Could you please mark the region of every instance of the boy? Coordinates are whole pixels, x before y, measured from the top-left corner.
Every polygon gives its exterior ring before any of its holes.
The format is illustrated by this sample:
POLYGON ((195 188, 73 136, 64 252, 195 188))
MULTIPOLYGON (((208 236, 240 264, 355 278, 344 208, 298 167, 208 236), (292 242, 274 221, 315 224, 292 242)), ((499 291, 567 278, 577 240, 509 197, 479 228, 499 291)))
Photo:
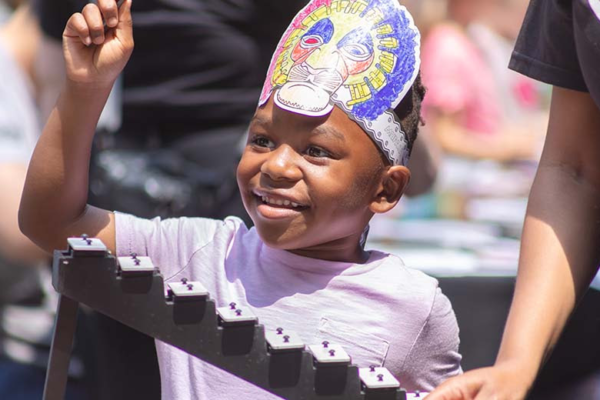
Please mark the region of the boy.
MULTIPOLYGON (((63 37, 68 80, 36 149, 30 167, 20 213, 21 229, 44 249, 62 248, 67 237, 87 233, 100 237, 113 253, 149 255, 169 282, 185 277, 203 282, 219 305, 233 301, 252 310, 268 330, 280 326, 298 332, 305 344, 329 340, 344 345, 357 366, 386 365, 408 390, 430 390, 448 377, 459 373, 458 330, 451 306, 433 279, 405 267, 402 261, 390 255, 362 249, 370 217, 395 207, 411 175, 405 165, 419 122, 419 106, 423 93, 418 74, 418 33, 405 9, 392 0, 352 1, 314 0, 296 16, 275 53, 237 174, 244 204, 256 227, 249 230, 236 217, 220 221, 201 219, 144 220, 87 206, 87 167, 95 124, 112 85, 133 49, 132 25, 129 0, 118 10, 112 0, 102 0, 70 18, 63 37)), ((270 399, 274 396, 167 345, 157 342, 163 398, 241 399, 270 399)))

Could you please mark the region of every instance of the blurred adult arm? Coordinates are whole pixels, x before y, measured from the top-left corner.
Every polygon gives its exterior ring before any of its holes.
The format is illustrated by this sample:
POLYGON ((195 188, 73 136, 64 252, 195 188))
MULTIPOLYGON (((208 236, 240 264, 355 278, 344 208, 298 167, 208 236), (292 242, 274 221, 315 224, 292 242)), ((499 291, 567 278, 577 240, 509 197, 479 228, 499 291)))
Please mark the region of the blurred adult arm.
POLYGON ((35 245, 26 237, 20 231, 18 225, 18 210, 26 174, 27 166, 22 163, 15 162, 13 163, 0 163, 0 201, 0 210, 2 210, 2 215, 0 219, 0 253, 7 259, 14 262, 19 265, 32 265, 48 258, 48 255, 35 245))
POLYGON ((531 192, 524 227, 516 289, 498 357, 493 367, 475 370, 445 382, 428 398, 432 400, 486 399, 507 400, 523 399, 531 387, 542 363, 549 356, 578 300, 582 297, 597 271, 600 260, 600 111, 589 94, 555 87, 553 93, 548 132, 538 171, 531 192))
POLYGON ((16 115, 7 111, 0 119, 0 198, 0 253, 2 257, 19 265, 34 265, 49 257, 21 233, 18 227, 18 208, 26 174, 27 165, 27 155, 32 151, 27 139, 28 134, 38 135, 37 126, 34 121, 33 100, 22 97, 15 98, 19 83, 31 75, 32 60, 37 51, 40 35, 36 19, 34 18, 28 5, 22 5, 13 13, 11 17, 0 29, 0 45, 10 59, 3 66, 5 77, 8 71, 12 80, 19 70, 24 79, 4 85, 2 96, 6 96, 7 104, 22 101, 32 105, 30 114, 18 108, 21 112, 16 115))

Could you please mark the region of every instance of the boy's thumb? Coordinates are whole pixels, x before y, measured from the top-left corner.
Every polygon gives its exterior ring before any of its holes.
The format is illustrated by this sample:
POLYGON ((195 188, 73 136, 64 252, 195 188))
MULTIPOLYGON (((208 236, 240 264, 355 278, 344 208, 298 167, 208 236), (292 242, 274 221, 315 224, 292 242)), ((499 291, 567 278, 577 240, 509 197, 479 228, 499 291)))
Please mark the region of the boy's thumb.
POLYGON ((119 38, 127 43, 133 43, 133 24, 132 20, 131 11, 132 0, 125 0, 119 8, 119 21, 116 29, 116 33, 119 37, 119 38))
POLYGON ((119 25, 122 23, 126 25, 127 26, 131 26, 132 24, 131 8, 132 4, 132 0, 125 0, 121 6, 119 8, 119 25))

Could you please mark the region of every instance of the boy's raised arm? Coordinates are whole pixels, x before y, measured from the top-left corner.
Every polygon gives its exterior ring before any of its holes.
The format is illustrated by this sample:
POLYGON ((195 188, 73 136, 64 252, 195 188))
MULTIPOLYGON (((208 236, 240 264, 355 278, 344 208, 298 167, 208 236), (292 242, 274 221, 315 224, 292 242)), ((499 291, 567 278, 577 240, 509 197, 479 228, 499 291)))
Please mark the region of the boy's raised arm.
POLYGON ((80 235, 84 233, 101 238, 111 251, 115 252, 115 237, 114 218, 113 213, 87 205, 88 177, 90 154, 96 124, 113 85, 128 60, 133 47, 132 23, 130 10, 132 0, 126 0, 118 10, 115 0, 99 0, 98 5, 89 4, 79 13, 74 14, 69 20, 63 34, 63 46, 67 76, 66 82, 58 101, 50 116, 36 147, 29 167, 19 212, 20 229, 33 241, 47 251, 65 247, 67 237, 80 235))

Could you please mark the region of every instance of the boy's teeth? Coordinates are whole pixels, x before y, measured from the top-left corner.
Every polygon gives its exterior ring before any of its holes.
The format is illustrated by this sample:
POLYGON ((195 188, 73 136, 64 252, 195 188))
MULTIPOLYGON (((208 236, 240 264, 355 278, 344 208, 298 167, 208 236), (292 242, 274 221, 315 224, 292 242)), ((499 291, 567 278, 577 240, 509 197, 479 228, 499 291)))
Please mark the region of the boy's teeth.
POLYGON ((270 198, 266 196, 261 196, 262 201, 265 203, 281 206, 290 206, 290 205, 295 208, 299 206, 299 204, 288 200, 278 200, 270 198))

